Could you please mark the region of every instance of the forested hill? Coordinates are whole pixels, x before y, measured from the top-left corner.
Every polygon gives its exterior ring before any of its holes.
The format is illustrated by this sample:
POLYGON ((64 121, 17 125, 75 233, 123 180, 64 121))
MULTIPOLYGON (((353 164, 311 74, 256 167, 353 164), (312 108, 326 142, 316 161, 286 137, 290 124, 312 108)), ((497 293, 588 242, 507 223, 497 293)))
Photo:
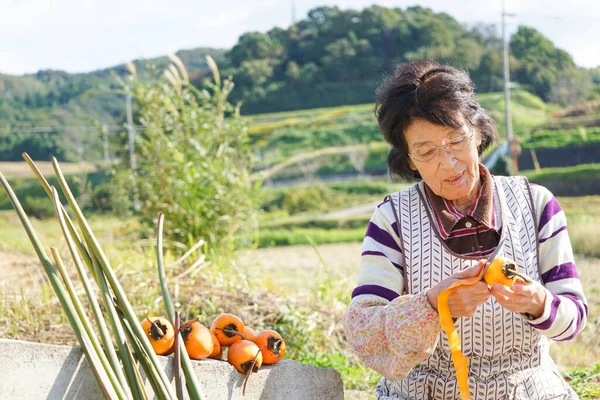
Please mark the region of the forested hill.
MULTIPOLYGON (((502 43, 495 27, 483 25, 467 27, 446 13, 436 13, 424 7, 394 8, 373 6, 360 10, 342 10, 336 7, 319 7, 311 10, 305 18, 286 29, 274 28, 267 32, 250 32, 242 35, 235 46, 229 50, 201 49, 188 50, 177 53, 187 67, 193 83, 200 86, 206 73, 205 55, 209 54, 218 62, 222 76, 233 75, 236 85, 231 97, 233 101, 243 101, 242 112, 246 114, 373 102, 373 90, 380 82, 383 75, 399 62, 421 57, 438 59, 469 70, 480 92, 499 91, 502 87, 502 43)), ((124 121, 124 104, 114 73, 121 75, 125 73, 124 65, 83 74, 71 74, 59 71, 45 71, 23 76, 0 75, 0 132, 15 132, 24 127, 63 127, 67 125, 88 125, 94 122, 114 124, 124 121)), ((511 40, 511 78, 524 89, 534 93, 546 101, 569 104, 598 95, 600 70, 578 68, 569 55, 532 28, 520 27, 511 40)), ((158 64, 158 72, 167 59, 163 57, 149 62, 158 64)), ((137 61, 138 71, 144 70, 142 61, 137 61)))
MULTIPOLYGON (((13 130, 18 133, 19 128, 36 127, 61 128, 65 126, 76 126, 105 123, 110 125, 123 121, 125 111, 124 102, 116 76, 123 76, 128 73, 124 65, 112 67, 87 73, 73 74, 55 70, 41 70, 34 74, 19 76, 0 74, 0 133, 13 130)), ((220 64, 224 63, 226 50, 207 48, 199 48, 191 50, 182 50, 176 53, 189 69, 191 79, 200 80, 208 71, 204 57, 209 54, 220 64)), ((169 62, 167 55, 153 59, 133 61, 138 72, 142 77, 150 73, 145 65, 156 65, 160 72, 169 62)))
MULTIPOLYGON (((245 112, 250 113, 369 102, 373 101, 373 90, 381 80, 383 74, 399 62, 417 58, 427 57, 443 61, 469 70, 479 92, 491 92, 501 90, 503 81, 502 42, 495 27, 483 25, 467 27, 446 13, 435 13, 430 9, 417 6, 404 9, 372 6, 361 10, 341 10, 336 7, 321 7, 311 10, 306 18, 287 29, 275 28, 265 33, 252 32, 242 35, 228 54, 232 73, 239 85, 233 96, 245 100, 245 112)), ((577 68, 571 56, 534 29, 521 26, 510 40, 510 63, 512 79, 522 87, 547 101, 565 104, 584 99, 596 93, 600 75, 599 70, 577 68)))

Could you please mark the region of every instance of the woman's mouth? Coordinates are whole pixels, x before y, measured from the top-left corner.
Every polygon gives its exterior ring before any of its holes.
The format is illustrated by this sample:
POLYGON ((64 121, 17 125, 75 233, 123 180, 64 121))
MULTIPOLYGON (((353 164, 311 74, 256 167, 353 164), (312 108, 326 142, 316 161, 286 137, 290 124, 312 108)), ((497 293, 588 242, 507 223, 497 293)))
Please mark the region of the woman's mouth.
POLYGON ((464 174, 464 171, 452 177, 444 180, 446 182, 452 185, 454 185, 458 184, 461 180, 464 174))

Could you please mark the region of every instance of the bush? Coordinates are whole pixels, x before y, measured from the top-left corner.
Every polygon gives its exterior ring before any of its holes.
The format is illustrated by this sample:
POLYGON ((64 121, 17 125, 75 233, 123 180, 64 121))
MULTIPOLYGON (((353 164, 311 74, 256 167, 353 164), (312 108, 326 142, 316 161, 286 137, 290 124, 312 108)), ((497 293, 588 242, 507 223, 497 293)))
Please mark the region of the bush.
POLYGON ((359 242, 364 239, 366 227, 344 230, 312 229, 306 229, 284 230, 280 229, 266 230, 260 232, 258 247, 298 245, 336 243, 355 242, 359 242))
POLYGON ((342 205, 343 198, 332 190, 326 185, 322 183, 314 183, 310 186, 304 185, 300 185, 276 189, 262 189, 262 208, 265 212, 284 211, 291 215, 311 211, 322 211, 334 209, 342 205))
POLYGON ((138 163, 135 171, 129 171, 129 159, 124 160, 125 167, 116 174, 117 190, 134 195, 129 198, 132 210, 139 215, 148 235, 155 235, 156 219, 159 213, 165 214, 165 235, 173 241, 190 244, 204 239, 211 258, 228 257, 232 254, 235 235, 247 229, 253 229, 256 223, 257 207, 256 200, 257 186, 250 178, 252 155, 248 145, 247 122, 239 115, 239 109, 228 103, 227 98, 234 85, 229 79, 222 82, 213 60, 208 60, 216 83, 207 83, 207 89, 200 91, 190 84, 182 62, 175 58, 173 63, 162 77, 143 82, 133 75, 128 83, 122 82, 125 88, 137 101, 139 123, 146 128, 136 138, 135 148, 138 163))
POLYGON ((330 188, 335 191, 350 194, 382 195, 385 195, 389 193, 388 183, 384 181, 347 181, 345 182, 336 182, 329 184, 330 188))
POLYGON ((25 212, 29 217, 33 217, 39 219, 46 219, 54 217, 56 215, 54 206, 51 200, 47 197, 26 197, 23 202, 22 206, 25 212))
POLYGON ((370 219, 370 217, 362 216, 357 217, 338 219, 324 219, 304 218, 298 221, 290 220, 276 221, 262 225, 261 224, 261 229, 270 230, 274 229, 283 230, 294 230, 300 228, 316 228, 324 230, 344 230, 362 228, 366 229, 370 219))

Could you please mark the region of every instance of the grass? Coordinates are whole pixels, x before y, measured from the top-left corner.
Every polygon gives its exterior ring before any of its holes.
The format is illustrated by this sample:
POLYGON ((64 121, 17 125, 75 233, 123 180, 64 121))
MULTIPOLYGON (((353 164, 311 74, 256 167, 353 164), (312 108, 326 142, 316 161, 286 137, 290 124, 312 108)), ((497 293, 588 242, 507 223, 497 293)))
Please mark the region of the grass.
MULTIPOLYGON (((20 162, 0 162, 0 170, 7 179, 24 178, 30 178, 34 177, 33 173, 25 161, 20 162)), ((97 166, 89 162, 75 163, 61 162, 61 169, 65 175, 76 174, 81 172, 86 173, 98 172, 97 166)), ((54 171, 50 162, 36 161, 37 164, 44 176, 54 176, 54 171)))
MULTIPOLYGON (((361 364, 348 349, 341 326, 341 319, 349 301, 359 268, 360 242, 346 244, 312 245, 251 250, 239 254, 238 260, 230 265, 211 266, 179 280, 177 293, 174 301, 185 317, 197 316, 206 324, 219 312, 232 312, 240 315, 245 322, 259 329, 274 328, 280 331, 288 341, 289 358, 308 364, 334 368, 341 373, 349 399, 372 399, 374 387, 379 376, 361 364), (255 306, 247 307, 249 301, 255 306)), ((118 260, 115 267, 139 316, 160 312, 161 306, 152 247, 125 233, 135 232, 135 222, 106 218, 91 219, 94 230, 98 233, 111 260, 118 260)), ((0 337, 55 343, 74 344, 73 336, 53 295, 43 285, 40 291, 3 292, 0 298, 0 337)), ((590 320, 587 329, 574 341, 556 344, 551 347, 552 353, 564 372, 570 372, 572 383, 582 396, 587 393, 594 393, 597 374, 590 366, 600 358, 600 349, 595 328, 600 322, 597 311, 600 306, 600 282, 594 273, 600 266, 600 260, 596 258, 580 258, 578 264, 590 305, 590 320)), ((21 227, 12 220, 9 212, 2 212, 1 216, 7 223, 0 237, 5 250, 23 241, 20 235, 21 227)), ((53 219, 34 222, 44 243, 55 244, 60 241, 53 219)), ((584 215, 583 203, 568 200, 562 204, 578 212, 572 215, 584 215)), ((188 264, 169 268, 170 280, 187 268, 188 264)), ((176 254, 166 253, 167 265, 174 260, 176 254)), ((32 255, 30 250, 20 248, 27 255, 32 255)))
MULTIPOLYGON (((291 163, 278 174, 277 179, 284 179, 302 176, 301 167, 288 161, 294 157, 311 151, 315 152, 324 149, 331 151, 336 147, 360 144, 383 144, 383 137, 379 131, 373 112, 373 104, 336 107, 256 115, 250 116, 250 130, 251 145, 258 157, 257 169, 265 169, 278 164, 291 163)), ((512 104, 513 130, 516 135, 526 139, 537 125, 551 121, 551 114, 558 112, 557 108, 548 105, 534 95, 521 90, 512 91, 512 104)), ((478 99, 496 122, 499 133, 504 131, 504 101, 503 92, 477 95, 478 99)), ((313 163, 318 163, 318 175, 355 171, 346 156, 328 156, 313 160, 313 163)), ((369 170, 374 168, 385 169, 387 146, 382 149, 371 148, 365 168, 369 170)))
POLYGON ((532 182, 570 181, 595 180, 600 179, 600 164, 579 164, 579 165, 567 167, 559 167, 543 168, 538 171, 532 170, 528 170, 520 171, 519 174, 524 175, 532 182))
POLYGON ((258 247, 285 246, 315 243, 321 244, 330 243, 340 243, 361 241, 364 236, 365 227, 340 230, 334 229, 323 229, 317 228, 309 229, 297 228, 292 230, 282 229, 270 229, 260 234, 258 247))
POLYGON ((576 129, 564 130, 557 130, 537 131, 520 143, 523 149, 554 148, 558 148, 570 146, 585 146, 589 144, 596 144, 600 143, 600 128, 588 128, 580 127, 576 129))

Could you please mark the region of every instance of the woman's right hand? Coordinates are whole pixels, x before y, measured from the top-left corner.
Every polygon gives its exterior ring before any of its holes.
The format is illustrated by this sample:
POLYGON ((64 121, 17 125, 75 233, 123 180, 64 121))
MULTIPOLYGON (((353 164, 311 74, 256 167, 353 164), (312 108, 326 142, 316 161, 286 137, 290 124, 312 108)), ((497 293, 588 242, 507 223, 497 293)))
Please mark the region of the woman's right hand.
MULTIPOLYGON (((465 285, 454 288, 448 299, 448 303, 451 314, 453 318, 466 317, 472 317, 479 305, 485 303, 491 295, 491 291, 487 284, 482 280, 473 285, 465 285)), ((459 280, 478 276, 482 269, 486 265, 486 260, 482 260, 477 264, 453 275, 443 280, 438 284, 426 291, 427 298, 433 309, 437 311, 438 301, 438 296, 455 282, 459 280)))

